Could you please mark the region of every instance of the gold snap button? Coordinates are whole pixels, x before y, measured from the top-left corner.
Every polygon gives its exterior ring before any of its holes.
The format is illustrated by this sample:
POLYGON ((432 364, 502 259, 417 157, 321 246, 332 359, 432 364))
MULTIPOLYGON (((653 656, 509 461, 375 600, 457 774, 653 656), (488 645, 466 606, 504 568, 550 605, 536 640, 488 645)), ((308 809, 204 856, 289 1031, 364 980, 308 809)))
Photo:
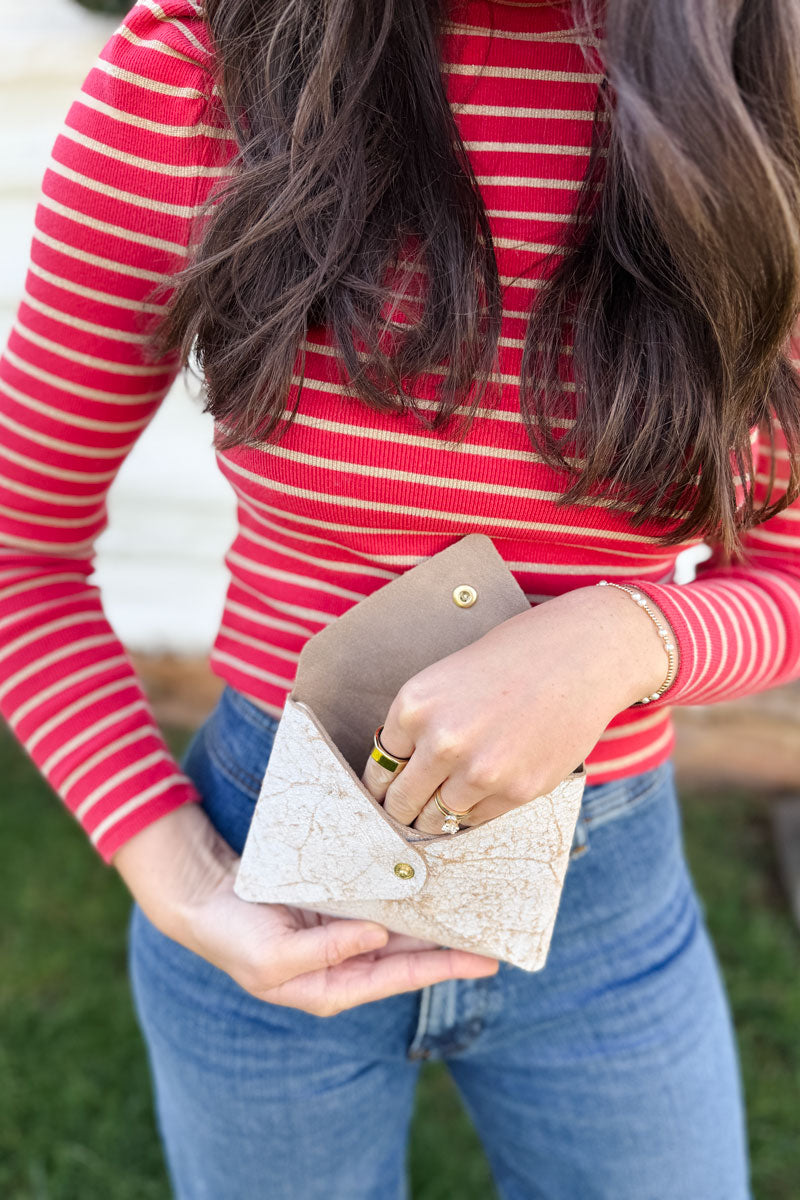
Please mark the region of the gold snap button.
POLYGON ((403 862, 397 862, 394 867, 394 872, 400 879, 411 879, 415 874, 415 870, 410 864, 403 862))
POLYGON ((456 605, 463 608, 467 608, 473 605, 477 599, 477 592, 471 585, 460 585, 453 590, 452 597, 456 605))

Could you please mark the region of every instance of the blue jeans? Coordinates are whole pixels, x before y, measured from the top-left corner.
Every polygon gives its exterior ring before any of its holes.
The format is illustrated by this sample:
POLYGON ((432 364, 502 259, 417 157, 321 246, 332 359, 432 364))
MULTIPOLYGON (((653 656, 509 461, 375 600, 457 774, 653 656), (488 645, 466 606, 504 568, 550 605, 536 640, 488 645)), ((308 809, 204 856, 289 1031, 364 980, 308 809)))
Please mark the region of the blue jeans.
MULTIPOLYGON (((742 1095, 735 1039, 719 969, 684 856, 679 808, 670 763, 633 777, 586 789, 547 964, 535 974, 502 964, 496 977, 448 981, 323 1018, 258 1000, 218 969, 158 931, 134 904, 129 933, 129 964, 136 1008, 148 1050, 159 1127, 175 1194, 180 1200, 397 1200, 408 1196, 405 1174, 406 1141, 420 1063, 427 1058, 445 1060, 485 1147, 500 1195, 506 1200, 747 1200, 750 1196, 742 1095)), ((225 839, 241 852, 277 722, 228 686, 187 749, 182 765, 199 789, 207 815, 225 839)))

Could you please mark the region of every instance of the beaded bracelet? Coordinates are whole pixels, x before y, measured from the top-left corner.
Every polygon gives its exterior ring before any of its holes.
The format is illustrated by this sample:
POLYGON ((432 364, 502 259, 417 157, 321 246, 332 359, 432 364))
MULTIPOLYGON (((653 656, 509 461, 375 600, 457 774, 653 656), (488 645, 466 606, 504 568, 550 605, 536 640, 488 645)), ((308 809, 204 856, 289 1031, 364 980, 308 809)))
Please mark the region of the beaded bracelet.
POLYGON ((662 641, 668 660, 668 667, 666 676, 660 688, 652 694, 635 703, 643 705, 659 699, 667 690, 674 680, 676 661, 675 653, 676 647, 672 639, 674 635, 666 628, 653 608, 647 597, 634 587, 627 585, 613 583, 602 579, 597 586, 607 586, 614 587, 627 593, 637 605, 643 609, 652 620, 662 641))

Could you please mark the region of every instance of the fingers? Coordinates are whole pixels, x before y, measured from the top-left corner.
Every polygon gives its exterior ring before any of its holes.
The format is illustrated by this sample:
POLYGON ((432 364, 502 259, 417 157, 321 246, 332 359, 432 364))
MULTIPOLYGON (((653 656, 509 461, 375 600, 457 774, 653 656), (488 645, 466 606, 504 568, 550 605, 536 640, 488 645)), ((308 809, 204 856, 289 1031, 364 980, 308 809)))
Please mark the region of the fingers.
POLYGON ((361 779, 369 791, 376 800, 382 801, 389 786, 405 767, 413 752, 413 745, 402 752, 399 748, 400 740, 407 743, 408 739, 396 739, 396 742, 387 742, 384 738, 384 728, 378 737, 379 743, 389 757, 397 756, 399 760, 397 766, 393 769, 377 761, 370 752, 361 779))
POLYGON ((445 816, 439 810, 433 797, 435 790, 439 787, 439 797, 444 807, 453 812, 477 811, 476 806, 485 798, 485 790, 477 786, 472 786, 456 777, 442 777, 442 767, 434 762, 426 763, 421 750, 417 750, 400 779, 389 786, 384 801, 384 807, 398 820, 406 824, 413 824, 425 814, 424 823, 414 826, 429 833, 441 833, 445 816))
POLYGON ((403 729, 402 706, 393 704, 383 725, 376 734, 377 749, 383 749, 387 755, 401 759, 395 769, 381 763, 370 753, 360 779, 375 799, 383 802, 384 808, 398 822, 409 825, 417 821, 427 806, 424 822, 415 826, 425 832, 440 833, 442 821, 436 822, 435 815, 438 811, 432 798, 435 789, 441 785, 442 803, 456 811, 465 811, 474 807, 486 793, 477 780, 474 786, 460 784, 458 800, 444 798, 444 789, 454 793, 455 787, 447 778, 458 765, 458 753, 453 758, 452 748, 434 744, 428 746, 415 743, 411 734, 403 729))
POLYGON ((376 923, 351 919, 341 919, 327 923, 289 930, 274 947, 275 955, 272 980, 263 980, 266 987, 276 982, 280 984, 297 976, 320 970, 335 968, 351 957, 375 951, 385 946, 389 938, 388 929, 376 923))
MULTIPOLYGON (((382 801, 387 812, 401 823, 410 825, 425 805, 434 788, 441 779, 441 770, 432 764, 426 766, 426 757, 412 746, 408 761, 399 763, 394 771, 382 765, 370 754, 365 765, 361 778, 371 795, 377 800, 382 801), (432 785, 428 780, 436 780, 432 785)), ((399 743, 403 739, 398 737, 391 743, 385 740, 385 726, 380 736, 380 745, 389 753, 400 755, 399 743)))
POLYGON ((418 748, 400 776, 390 783, 385 793, 383 801, 385 810, 399 822, 410 825, 426 805, 436 786, 442 782, 441 766, 431 760, 418 748))
POLYGON ((383 800, 390 785, 400 771, 404 769, 405 764, 400 764, 394 773, 382 765, 370 756, 362 773, 361 780, 375 799, 379 801, 383 800))
POLYGON ((477 978, 495 974, 500 966, 497 960, 456 950, 437 949, 394 953, 377 957, 353 958, 326 972, 320 971, 296 978, 264 994, 263 998, 271 1002, 300 1008, 320 1016, 332 1016, 352 1007, 404 992, 414 991, 451 978, 477 978))
MULTIPOLYGON (((413 823, 413 827, 422 832, 430 834, 438 834, 444 832, 443 825, 446 819, 444 814, 440 810, 433 798, 424 807, 417 818, 413 823)), ((480 824, 488 818, 482 814, 486 807, 486 801, 481 801, 468 810, 452 807, 447 802, 445 790, 445 785, 441 785, 440 794, 443 805, 452 812, 465 813, 459 820, 459 826, 464 827, 469 827, 480 824)))
POLYGON ((387 943, 372 953, 372 957, 380 957, 401 952, 438 949, 442 948, 440 942, 390 931, 387 943))
POLYGON ((394 703, 387 714, 386 721, 381 729, 380 738, 380 743, 385 751, 391 756, 396 756, 401 759, 408 760, 413 753, 415 746, 414 740, 410 732, 402 727, 396 715, 396 708, 394 703))

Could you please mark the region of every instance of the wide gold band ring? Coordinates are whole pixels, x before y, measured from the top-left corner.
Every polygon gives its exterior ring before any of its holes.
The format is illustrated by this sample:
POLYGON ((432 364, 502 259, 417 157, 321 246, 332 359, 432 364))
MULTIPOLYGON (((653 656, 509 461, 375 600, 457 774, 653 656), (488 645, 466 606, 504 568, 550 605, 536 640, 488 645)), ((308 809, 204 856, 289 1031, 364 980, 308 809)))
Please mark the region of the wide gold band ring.
POLYGON ((391 772, 395 772, 410 760, 410 756, 404 758, 387 753, 380 740, 380 735, 384 727, 382 725, 376 729, 373 740, 374 745, 370 757, 374 759, 377 763, 391 772))
POLYGON ((460 812, 455 812, 449 809, 445 806, 441 797, 441 784, 434 791, 432 798, 440 812, 447 818, 442 826, 442 832, 452 834, 459 832, 461 825, 461 819, 469 814, 476 805, 460 812))

